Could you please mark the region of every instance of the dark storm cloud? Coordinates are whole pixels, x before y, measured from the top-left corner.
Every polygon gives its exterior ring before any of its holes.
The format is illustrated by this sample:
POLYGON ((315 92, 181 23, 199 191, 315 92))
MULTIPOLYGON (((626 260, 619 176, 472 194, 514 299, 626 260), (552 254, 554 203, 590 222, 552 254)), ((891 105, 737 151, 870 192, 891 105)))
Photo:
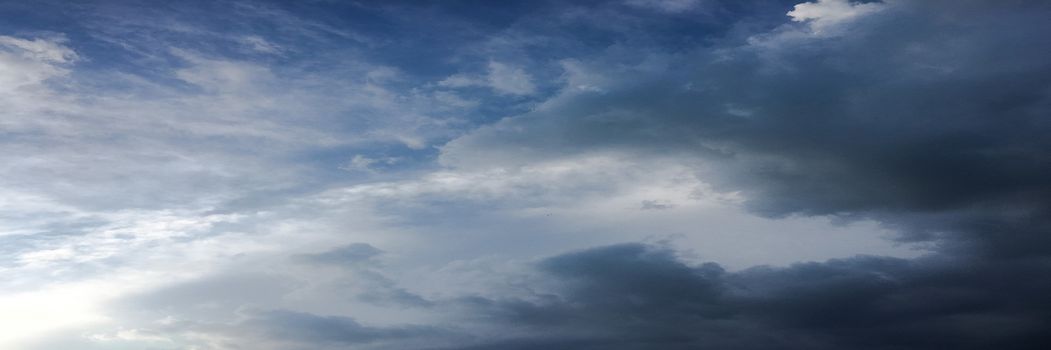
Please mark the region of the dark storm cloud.
POLYGON ((690 54, 662 54, 635 66, 610 56, 587 64, 582 81, 599 81, 591 91, 567 92, 531 114, 505 120, 447 145, 444 156, 448 164, 464 166, 487 162, 528 161, 567 154, 597 152, 669 156, 704 165, 697 168, 719 189, 743 192, 749 209, 766 216, 811 215, 874 219, 903 233, 901 239, 936 242, 936 253, 917 259, 863 257, 725 272, 713 264, 690 266, 665 250, 636 245, 606 247, 552 258, 539 265, 548 278, 563 288, 533 300, 471 300, 479 312, 532 331, 531 335, 480 345, 476 349, 696 349, 1041 349, 1051 347, 1051 306, 1046 297, 1051 290, 1051 151, 1051 36, 1051 4, 1034 1, 888 1, 875 12, 821 28, 818 23, 794 23, 736 44, 701 48, 690 54))
POLYGON ((816 263, 803 263, 783 268, 757 267, 737 272, 725 272, 716 264, 689 265, 664 248, 628 243, 549 258, 538 265, 559 288, 534 300, 502 300, 476 299, 465 301, 478 313, 517 330, 528 330, 532 335, 461 348, 466 349, 533 349, 550 348, 595 349, 688 349, 707 348, 730 349, 1041 349, 1051 345, 1051 338, 1045 332, 1051 324, 1051 307, 1044 296, 1051 292, 1051 284, 1041 277, 1051 274, 1051 260, 1003 263, 965 261, 934 257, 916 260, 876 257, 859 257, 816 263))
POLYGON ((488 127, 448 145, 443 158, 451 164, 511 158, 528 159, 575 153, 615 150, 623 152, 700 158, 708 166, 704 177, 724 190, 742 191, 753 211, 772 217, 793 214, 874 218, 908 233, 906 239, 944 238, 946 233, 957 234, 957 245, 1001 255, 1029 254, 1026 246, 1014 247, 1013 240, 1044 242, 1051 212, 1051 137, 1051 64, 1045 54, 1051 50, 1049 6, 1046 2, 938 1, 895 1, 880 5, 882 10, 825 28, 796 23, 750 37, 747 44, 706 47, 689 54, 660 55, 631 69, 614 57, 592 62, 590 75, 614 81, 591 92, 568 93, 535 112, 488 127), (958 244, 966 241, 984 242, 994 236, 996 243, 958 244))

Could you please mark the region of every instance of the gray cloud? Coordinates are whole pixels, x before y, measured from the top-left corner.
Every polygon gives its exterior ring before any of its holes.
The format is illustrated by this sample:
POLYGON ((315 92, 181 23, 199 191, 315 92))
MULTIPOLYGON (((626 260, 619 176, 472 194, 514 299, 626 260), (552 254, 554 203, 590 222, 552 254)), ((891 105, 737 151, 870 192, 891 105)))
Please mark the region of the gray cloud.
POLYGON ((722 191, 739 191, 753 212, 772 217, 795 215, 877 220, 901 233, 901 240, 935 242, 937 253, 918 259, 863 257, 797 264, 786 268, 758 267, 728 274, 714 265, 690 266, 668 252, 634 245, 608 247, 552 258, 539 266, 565 287, 538 300, 471 300, 479 311, 516 327, 529 327, 533 334, 475 347, 523 349, 558 347, 587 349, 700 348, 753 349, 919 349, 1044 348, 1051 344, 1046 301, 1051 251, 1051 161, 1048 157, 1051 107, 1051 65, 1044 55, 1051 47, 1046 35, 1051 7, 1041 2, 888 1, 845 15, 824 18, 821 9, 792 24, 730 44, 722 43, 684 53, 654 54, 642 61, 622 61, 614 54, 570 66, 567 89, 535 111, 481 129, 444 147, 443 162, 455 167, 515 166, 568 155, 616 153, 629 158, 667 157, 695 164, 699 174, 722 191))
MULTIPOLYGON (((740 191, 753 211, 770 217, 794 214, 874 218, 912 233, 907 239, 928 239, 949 231, 965 236, 958 242, 990 236, 1023 238, 1040 233, 994 234, 967 221, 1007 227, 1020 220, 1033 223, 1003 231, 1036 231, 1048 221, 1051 190, 1047 115, 1051 110, 1051 68, 1041 53, 1051 48, 1046 36, 1048 24, 1040 18, 1051 10, 1045 3, 1023 2, 1008 6, 979 1, 965 3, 896 1, 881 5, 881 10, 836 22, 835 30, 816 32, 811 23, 787 24, 769 33, 748 36, 747 43, 702 48, 685 55, 659 54, 627 68, 614 56, 596 60, 574 70, 565 91, 534 112, 485 127, 444 147, 445 164, 467 167, 490 163, 502 164, 591 152, 673 156, 698 164, 702 177, 726 191, 740 191), (574 81, 591 81, 601 77, 605 80, 587 90, 573 89, 574 81)), ((971 247, 979 250, 998 246, 993 244, 971 247)))
POLYGON ((373 258, 382 254, 382 251, 366 243, 353 243, 351 244, 320 253, 298 255, 297 258, 302 261, 314 263, 335 264, 342 264, 351 265, 361 263, 367 263, 373 258))
POLYGON ((877 257, 861 257, 797 264, 785 268, 756 267, 737 272, 726 272, 714 263, 694 265, 682 261, 666 248, 625 243, 548 258, 537 266, 559 287, 535 300, 511 299, 504 300, 478 299, 465 300, 477 313, 516 330, 527 329, 531 335, 456 349, 535 349, 557 347, 580 349, 684 349, 707 348, 740 349, 945 349, 982 349, 986 348, 1041 349, 1051 344, 1045 331, 1051 324, 1043 296, 1051 291, 1051 285, 1039 277, 1051 273, 1047 260, 1005 263, 963 261, 940 257, 911 260, 877 257))
POLYGON ((354 298, 361 301, 376 305, 396 307, 427 307, 433 305, 430 301, 401 287, 393 280, 383 273, 383 265, 379 259, 383 251, 366 243, 353 243, 323 252, 311 254, 302 254, 294 256, 295 260, 312 264, 320 264, 345 268, 347 277, 339 284, 339 288, 349 289, 345 293, 356 290, 354 298))
POLYGON ((408 343, 413 337, 430 336, 444 333, 436 328, 422 326, 376 327, 364 326, 351 318, 335 316, 319 316, 314 314, 281 310, 262 312, 239 325, 240 328, 258 333, 258 338, 270 339, 279 342, 300 342, 306 344, 319 345, 324 346, 329 344, 344 345, 349 345, 374 342, 384 340, 398 340, 403 343, 408 343))

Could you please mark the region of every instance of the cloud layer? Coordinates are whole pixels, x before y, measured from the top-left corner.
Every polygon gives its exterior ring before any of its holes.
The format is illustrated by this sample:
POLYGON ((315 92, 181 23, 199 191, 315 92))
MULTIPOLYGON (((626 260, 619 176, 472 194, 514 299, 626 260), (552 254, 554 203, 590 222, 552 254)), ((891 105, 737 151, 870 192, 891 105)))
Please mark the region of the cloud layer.
POLYGON ((101 2, 0 5, 8 24, 0 24, 0 291, 0 347, 23 349, 695 349, 1042 349, 1051 346, 1051 283, 1051 143, 1050 5, 1037 1, 702 1, 306 3, 227 1, 165 5, 101 2))

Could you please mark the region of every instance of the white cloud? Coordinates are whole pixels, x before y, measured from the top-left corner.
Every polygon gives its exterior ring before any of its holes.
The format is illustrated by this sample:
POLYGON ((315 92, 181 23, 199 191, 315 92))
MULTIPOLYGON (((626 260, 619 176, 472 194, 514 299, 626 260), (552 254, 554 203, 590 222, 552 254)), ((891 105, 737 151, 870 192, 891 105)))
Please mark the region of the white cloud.
POLYGON ((247 62, 205 58, 198 55, 181 50, 173 50, 176 55, 191 63, 189 67, 175 70, 174 75, 179 79, 205 89, 220 93, 235 93, 244 94, 256 92, 261 88, 275 84, 275 78, 268 68, 247 62))
POLYGON ((481 86, 485 85, 485 81, 477 77, 474 77, 463 74, 454 74, 438 82, 438 86, 456 88, 476 86, 481 86))
MULTIPOLYGON (((5 240, 0 278, 0 324, 12 334, 0 336, 0 347, 7 348, 27 337, 46 337, 62 327, 102 327, 100 334, 140 321, 113 316, 105 302, 139 290, 211 273, 218 266, 226 266, 240 254, 253 255, 260 251, 279 251, 278 256, 300 252, 287 242, 299 242, 311 249, 360 237, 340 231, 347 228, 370 232, 380 231, 364 214, 347 215, 354 223, 332 224, 337 219, 299 220, 309 216, 285 204, 296 200, 314 171, 337 168, 338 159, 326 165, 308 166, 295 157, 336 147, 347 149, 397 143, 421 149, 444 137, 457 125, 450 121, 471 104, 454 96, 410 89, 390 68, 342 57, 340 63, 321 62, 322 72, 309 72, 184 49, 161 49, 176 65, 151 67, 152 76, 120 68, 85 68, 76 64, 93 57, 73 51, 62 38, 15 38, 0 35, 0 128, 6 135, 0 142, 3 183, 0 187, 0 234, 5 240)), ((396 160, 371 157, 359 159, 359 166, 371 159, 389 163, 396 160)), ((128 338, 127 334, 102 338, 112 342, 128 338)), ((340 209, 343 215, 358 209, 340 209)))
POLYGON ((483 76, 464 74, 456 74, 449 76, 438 82, 438 86, 444 87, 457 88, 480 86, 488 87, 500 94, 511 95, 530 95, 536 93, 536 88, 531 75, 521 68, 498 62, 492 61, 487 65, 487 73, 483 76))
POLYGON ((340 167, 340 169, 351 171, 360 171, 374 173, 378 171, 377 166, 390 166, 402 161, 402 159, 397 157, 371 157, 361 154, 355 154, 349 162, 340 167))
POLYGON ((76 60, 78 56, 73 50, 65 46, 64 47, 65 39, 61 37, 51 38, 44 38, 24 39, 7 36, 0 36, 0 45, 8 47, 17 48, 22 50, 21 54, 29 58, 36 60, 55 63, 69 63, 76 60))
POLYGON ((797 4, 787 15, 791 17, 793 21, 800 22, 808 22, 814 33, 823 33, 837 25, 844 23, 856 18, 879 11, 884 8, 885 4, 876 2, 868 3, 853 2, 846 0, 817 0, 819 1, 797 4))
MULTIPOLYGON (((796 23, 785 24, 772 31, 751 36, 747 40, 747 45, 721 50, 725 60, 732 60, 735 54, 756 55, 765 61, 764 71, 775 72, 793 69, 784 63, 786 59, 801 49, 805 50, 810 44, 818 41, 847 36, 858 27, 860 19, 884 13, 893 6, 901 6, 902 2, 880 2, 858 3, 845 0, 821 0, 796 5, 793 10, 786 14, 796 23)), ((738 109, 733 113, 741 114, 744 110, 738 109)))
POLYGON ((772 219, 758 218, 741 207, 744 200, 738 193, 719 193, 697 176, 700 171, 681 158, 647 159, 615 154, 591 154, 524 162, 516 165, 506 162, 487 167, 448 168, 403 181, 384 181, 329 190, 314 199, 330 207, 373 206, 374 214, 409 226, 411 239, 393 248, 411 250, 424 247, 432 252, 455 248, 461 258, 490 255, 526 258, 542 255, 546 251, 557 251, 620 242, 675 236, 680 247, 733 268, 740 268, 761 264, 786 264, 802 260, 818 260, 860 253, 906 256, 915 256, 918 252, 884 239, 892 233, 870 221, 843 226, 823 217, 772 219), (458 238, 456 247, 446 247, 440 241, 453 234, 458 238), (507 246, 497 242, 513 242, 531 236, 530 242, 507 246), (448 217, 447 224, 433 216, 448 217), (794 249, 781 250, 787 244, 794 249))
POLYGON ((237 39, 241 44, 257 52, 269 54, 282 54, 286 49, 259 36, 255 35, 247 35, 249 36, 244 36, 237 39))
POLYGON ((488 68, 488 80, 489 86, 498 92, 506 94, 517 95, 527 95, 535 93, 536 88, 532 81, 532 77, 522 69, 497 62, 490 62, 488 68))
POLYGON ((13 124, 12 119, 16 119, 14 115, 42 109, 41 102, 50 99, 51 95, 44 84, 49 80, 66 76, 68 72, 68 65, 78 59, 77 53, 64 45, 65 40, 61 38, 44 38, 24 39, 7 36, 0 36, 0 104, 7 116, 0 121, 0 125, 13 124))

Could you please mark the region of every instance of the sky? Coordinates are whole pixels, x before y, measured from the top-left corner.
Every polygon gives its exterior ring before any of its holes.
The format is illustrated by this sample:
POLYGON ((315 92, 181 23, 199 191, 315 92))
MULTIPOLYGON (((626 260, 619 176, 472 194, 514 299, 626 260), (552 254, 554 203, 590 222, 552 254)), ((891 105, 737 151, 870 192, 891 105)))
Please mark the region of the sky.
POLYGON ((1051 136, 1051 2, 1034 0, 851 0, 395 1, 270 1, 0 0, 0 350, 340 350, 727 349, 1051 349, 1051 136))

